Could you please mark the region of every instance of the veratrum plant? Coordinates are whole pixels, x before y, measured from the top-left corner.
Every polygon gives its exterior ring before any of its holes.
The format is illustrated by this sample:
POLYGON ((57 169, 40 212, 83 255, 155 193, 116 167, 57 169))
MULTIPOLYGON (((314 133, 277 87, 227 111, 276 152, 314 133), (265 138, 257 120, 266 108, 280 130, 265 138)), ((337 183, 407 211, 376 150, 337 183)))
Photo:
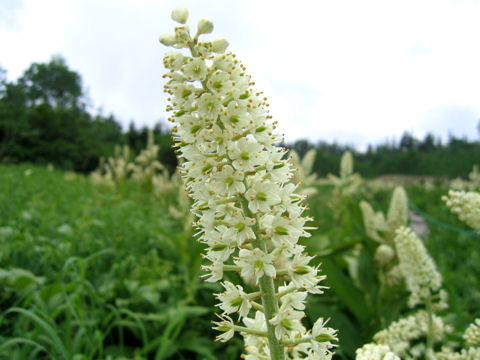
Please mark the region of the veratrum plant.
POLYGON ((225 342, 238 331, 245 339, 245 359, 331 359, 337 330, 325 327, 326 321, 322 318, 318 319, 311 330, 307 330, 302 323, 307 293, 321 294, 324 287, 319 285, 324 276, 319 275, 318 267, 308 265, 313 258, 304 254, 304 246, 298 244, 299 236, 308 237, 306 222, 311 219, 302 216, 304 197, 295 193, 296 186, 290 182, 292 175, 292 165, 285 155, 287 150, 274 146, 280 139, 268 114, 266 98, 252 88, 254 84, 234 54, 224 52, 229 44, 225 39, 199 42, 199 36, 213 31, 212 21, 200 19, 196 33, 192 38, 186 22, 188 15, 187 9, 175 9, 171 17, 182 25, 175 28, 175 34, 163 34, 159 40, 165 45, 189 50, 189 55, 176 51, 165 54, 164 64, 167 69, 165 91, 170 95, 167 110, 173 112, 170 120, 175 123, 173 134, 178 155, 185 160, 179 168, 190 196, 194 201, 192 211, 196 215, 199 241, 207 245, 205 258, 209 263, 204 266, 206 282, 222 281, 225 272, 238 272, 248 287, 225 280, 222 284, 225 291, 216 295, 219 301, 218 307, 223 311, 214 327, 222 333, 216 339, 225 342), (242 325, 230 318, 235 312, 242 325))

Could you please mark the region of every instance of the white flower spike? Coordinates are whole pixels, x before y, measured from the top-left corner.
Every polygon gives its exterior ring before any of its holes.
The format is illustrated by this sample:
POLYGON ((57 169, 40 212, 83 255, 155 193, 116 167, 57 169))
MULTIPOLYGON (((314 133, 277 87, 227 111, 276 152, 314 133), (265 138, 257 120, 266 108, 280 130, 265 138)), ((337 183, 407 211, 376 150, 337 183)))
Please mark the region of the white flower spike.
MULTIPOLYGON (((298 244, 299 238, 310 236, 306 222, 312 219, 303 216, 305 196, 295 193, 296 185, 291 183, 293 165, 286 155, 286 150, 275 146, 283 139, 275 131, 275 124, 268 113, 266 99, 252 87, 253 83, 234 54, 225 52, 229 43, 224 39, 199 42, 199 35, 213 32, 213 22, 203 19, 198 22, 198 32, 192 39, 187 25, 176 27, 174 36, 165 34, 161 39, 163 44, 191 52, 168 52, 164 59, 164 65, 169 70, 164 76, 167 80, 165 87, 170 103, 167 108, 172 114, 169 120, 175 124, 172 131, 177 154, 182 160, 179 170, 190 196, 194 201, 192 213, 196 215, 199 241, 207 246, 204 258, 208 263, 202 267, 207 282, 222 281, 226 272, 237 272, 254 291, 247 293, 244 286, 223 280, 224 292, 217 294, 218 306, 223 312, 214 328, 222 332, 216 340, 227 341, 238 331, 245 339, 245 359, 331 359, 336 338, 336 330, 324 326, 323 319, 316 322, 313 331, 306 330, 302 323, 307 293, 321 294, 325 288, 319 284, 326 277, 319 274, 319 266, 309 266, 312 257, 303 254, 304 247, 298 244), (230 316, 236 313, 246 326, 237 325, 230 316)), ((189 14, 184 10, 173 10, 172 19, 183 24, 189 14)))

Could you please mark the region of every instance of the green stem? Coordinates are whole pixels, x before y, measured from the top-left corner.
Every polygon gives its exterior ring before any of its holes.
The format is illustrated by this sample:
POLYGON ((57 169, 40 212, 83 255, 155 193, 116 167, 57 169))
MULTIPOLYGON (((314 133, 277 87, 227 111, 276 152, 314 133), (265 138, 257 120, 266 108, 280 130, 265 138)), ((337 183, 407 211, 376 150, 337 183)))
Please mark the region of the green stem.
MULTIPOLYGON (((267 337, 269 345, 271 360, 285 360, 285 356, 284 347, 276 337, 275 334, 275 326, 270 323, 270 321, 278 311, 278 302, 275 289, 274 280, 272 277, 265 275, 259 279, 259 286, 263 296, 261 296, 267 329, 267 337)), ((254 231, 256 235, 256 238, 253 242, 253 246, 258 248, 267 253, 267 250, 266 242, 260 237, 259 224, 258 218, 248 209, 248 201, 242 198, 241 202, 243 210, 248 217, 253 217, 257 220, 254 226, 254 231)))
POLYGON ((268 276, 264 275, 259 281, 261 291, 263 292, 262 301, 267 327, 267 336, 270 350, 271 360, 283 360, 285 359, 283 346, 278 340, 275 335, 275 327, 270 323, 270 319, 272 319, 275 315, 278 310, 278 303, 276 299, 274 283, 272 278, 268 276))
POLYGON ((426 302, 426 306, 428 319, 428 323, 427 344, 427 349, 433 350, 434 335, 433 332, 433 316, 431 300, 430 298, 427 298, 426 302))
POLYGON ((254 309, 259 311, 264 312, 264 307, 256 302, 255 301, 251 301, 251 304, 254 309))
POLYGON ((242 326, 234 325, 233 327, 234 331, 246 333, 264 337, 268 336, 266 335, 268 334, 264 331, 247 328, 242 326))

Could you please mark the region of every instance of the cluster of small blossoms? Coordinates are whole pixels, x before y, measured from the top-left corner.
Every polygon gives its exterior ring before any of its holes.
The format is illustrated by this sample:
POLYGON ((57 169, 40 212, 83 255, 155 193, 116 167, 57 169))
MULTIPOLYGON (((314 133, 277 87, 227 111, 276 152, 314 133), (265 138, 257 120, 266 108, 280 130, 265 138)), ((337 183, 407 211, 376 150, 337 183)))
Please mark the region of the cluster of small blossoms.
POLYGON ((309 331, 302 324, 307 293, 321 294, 324 287, 318 284, 325 278, 319 272, 319 267, 310 265, 311 257, 305 254, 304 247, 298 243, 299 237, 308 237, 306 222, 312 219, 301 216, 305 209, 304 196, 295 193, 296 186, 290 182, 293 175, 292 164, 286 157, 286 150, 274 145, 282 139, 275 132, 275 123, 268 114, 266 98, 252 88, 254 84, 234 54, 225 52, 228 42, 224 39, 200 42, 199 35, 212 32, 213 24, 206 19, 199 20, 197 33, 192 38, 186 22, 189 13, 185 8, 172 11, 172 19, 180 23, 173 34, 162 35, 160 40, 164 45, 190 50, 190 55, 177 51, 165 54, 164 65, 170 71, 164 75, 168 80, 164 90, 169 94, 170 105, 166 108, 173 113, 170 119, 175 125, 172 131, 178 156, 184 160, 179 170, 194 204, 192 210, 196 217, 199 241, 206 245, 205 281, 214 282, 223 280, 225 271, 237 271, 245 282, 244 286, 224 280, 222 284, 225 291, 216 295, 219 301, 218 307, 223 311, 214 328, 222 332, 216 339, 227 342, 237 331, 244 336, 246 345, 245 359, 331 359, 334 345, 330 342, 336 340, 336 331, 325 326, 326 321, 318 319, 309 331), (230 318, 234 312, 243 325, 230 318))
POLYGON ((455 351, 451 348, 446 346, 442 347, 441 351, 436 353, 435 356, 436 360, 475 360, 480 359, 480 319, 476 319, 465 331, 463 338, 465 341, 467 348, 460 349, 459 351, 455 351))
POLYGON ((470 192, 449 190, 448 196, 442 197, 442 200, 446 202, 447 207, 454 213, 458 215, 459 219, 464 222, 472 228, 477 232, 480 233, 480 193, 471 191, 470 192))
MULTIPOLYGON (((420 357, 421 353, 426 351, 424 344, 420 343, 422 346, 416 349, 411 347, 411 343, 415 340, 427 337, 429 332, 429 316, 426 311, 420 310, 414 314, 394 322, 387 328, 374 335, 374 341, 379 345, 387 345, 391 351, 403 359, 408 356, 416 358, 420 357)), ((441 317, 433 315, 432 320, 433 342, 439 342, 443 340, 445 334, 449 329, 444 323, 441 317)))
POLYGON ((462 349, 458 352, 454 352, 451 348, 446 347, 440 352, 435 353, 434 358, 436 360, 476 360, 480 359, 480 348, 474 348, 462 349))
POLYGON ((434 262, 428 253, 421 239, 409 228, 402 227, 396 230, 396 236, 394 240, 396 250, 399 261, 399 266, 406 283, 406 286, 410 293, 409 301, 409 306, 413 308, 420 303, 426 304, 431 302, 436 292, 440 291, 442 283, 442 276, 438 271, 434 262))
POLYGON ((470 324, 468 328, 466 329, 463 337, 466 342, 467 346, 480 346, 480 319, 475 319, 474 323, 470 324))
POLYGON ((392 352, 391 352, 389 347, 386 345, 369 344, 365 344, 363 347, 356 350, 356 360, 400 360, 400 358, 392 352))

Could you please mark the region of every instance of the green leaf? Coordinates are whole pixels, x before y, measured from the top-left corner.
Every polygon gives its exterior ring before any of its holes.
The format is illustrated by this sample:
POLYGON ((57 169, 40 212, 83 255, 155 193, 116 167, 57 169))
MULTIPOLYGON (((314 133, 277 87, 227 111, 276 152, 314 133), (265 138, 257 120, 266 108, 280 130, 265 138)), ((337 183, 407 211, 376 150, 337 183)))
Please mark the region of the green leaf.
POLYGON ((327 259, 323 259, 323 272, 327 275, 327 279, 326 283, 331 286, 331 290, 338 296, 340 300, 357 318, 362 323, 369 323, 372 315, 372 311, 368 306, 362 291, 356 287, 353 281, 344 274, 333 260, 327 259))

